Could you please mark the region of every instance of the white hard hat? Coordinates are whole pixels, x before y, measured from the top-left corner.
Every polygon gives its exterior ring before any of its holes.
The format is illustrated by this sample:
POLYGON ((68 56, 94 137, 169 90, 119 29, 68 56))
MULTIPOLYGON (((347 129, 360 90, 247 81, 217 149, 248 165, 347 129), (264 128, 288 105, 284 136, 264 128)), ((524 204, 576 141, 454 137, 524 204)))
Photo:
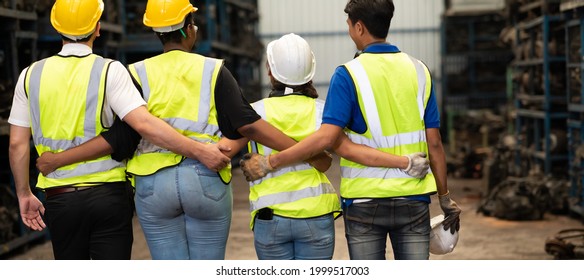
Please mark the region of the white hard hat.
POLYGON ((430 223, 432 228, 430 235, 430 253, 437 255, 441 255, 446 254, 452 252, 456 245, 458 241, 459 235, 457 230, 453 235, 449 230, 444 230, 442 223, 444 220, 444 215, 441 214, 431 219, 430 223))
POLYGON ((312 80, 315 72, 315 58, 313 53, 310 48, 309 44, 301 37, 293 33, 291 33, 269 43, 267 47, 267 60, 273 77, 278 81, 286 85, 302 85, 312 80))

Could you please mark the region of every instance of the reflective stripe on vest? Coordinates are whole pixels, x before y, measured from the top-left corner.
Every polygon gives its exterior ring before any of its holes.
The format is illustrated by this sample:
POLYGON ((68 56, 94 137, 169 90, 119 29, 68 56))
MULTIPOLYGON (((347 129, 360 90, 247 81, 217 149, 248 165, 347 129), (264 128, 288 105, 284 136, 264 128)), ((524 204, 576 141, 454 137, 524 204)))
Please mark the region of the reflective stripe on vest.
MULTIPOLYGON (((340 203, 336 191, 324 173, 318 171, 307 163, 302 163, 285 167, 270 173, 265 177, 250 183, 250 208, 251 214, 250 229, 254 224, 254 218, 258 210, 267 207, 271 208, 276 215, 294 218, 306 218, 315 217, 335 212, 335 218, 340 212, 340 203)), ((294 139, 300 141, 315 131, 320 127, 324 104, 321 100, 317 100, 301 95, 290 95, 281 97, 274 97, 261 100, 252 104, 257 113, 265 120, 294 139)), ((251 141, 249 146, 251 151, 265 155, 277 153, 270 148, 251 141)))
MULTIPOLYGON (((180 133, 196 141, 204 143, 215 143, 219 141, 221 134, 216 119, 216 110, 214 96, 214 89, 219 70, 223 62, 219 60, 179 51, 171 51, 155 57, 130 65, 130 71, 141 85, 144 98, 147 102, 150 113, 160 118, 166 122, 180 133), (181 102, 192 102, 192 107, 186 106, 181 102), (184 112, 196 112, 196 116, 184 112)), ((181 162, 183 157, 153 144, 143 138, 137 148, 136 155, 128 162, 128 172, 138 175, 149 175, 162 168, 175 165, 181 162)), ((229 183, 231 179, 230 166, 219 173, 225 183, 229 183)))
MULTIPOLYGON (((31 65, 26 85, 29 98, 32 135, 38 153, 41 154, 46 151, 57 152, 69 149, 88 141, 101 133, 101 113, 105 91, 105 78, 110 60, 94 55, 83 58, 73 57, 69 58, 53 57, 42 60, 31 65), (75 123, 69 123, 68 129, 62 129, 66 124, 62 122, 56 122, 49 113, 45 112, 41 120, 41 108, 48 108, 61 108, 62 104, 50 106, 50 102, 56 102, 61 97, 69 95, 73 98, 79 98, 76 92, 70 92, 73 88, 81 87, 82 83, 86 83, 87 87, 84 97, 85 103, 78 113, 83 114, 77 117, 83 120, 82 135, 68 135, 75 132, 75 123), (51 69, 44 71, 46 63, 51 62, 53 67, 58 66, 64 71, 86 71, 60 77, 51 77, 55 75, 51 69), (57 89, 49 83, 58 83, 61 79, 67 79, 58 85, 66 84, 70 85, 69 91, 57 89), (88 67, 90 63, 92 68, 88 71, 82 67, 88 67), (41 94, 49 96, 42 99, 41 94), (54 95, 58 98, 50 98, 54 95), (51 133, 47 135, 46 131, 51 133)), ((125 181, 124 164, 111 159, 111 157, 107 156, 96 160, 74 164, 60 168, 45 176, 39 175, 38 188, 45 188, 62 185, 71 185, 89 183, 98 183, 120 181, 125 181)), ((63 120, 70 122, 75 120, 63 120)))
MULTIPOLYGON (((417 60, 402 53, 396 54, 363 54, 345 65, 355 83, 360 106, 368 129, 364 134, 357 134, 347 130, 347 134, 353 142, 369 146, 382 151, 398 155, 404 155, 416 152, 427 152, 427 148, 424 121, 424 111, 429 98, 431 87, 429 73, 424 65, 417 60), (391 82, 382 75, 375 75, 380 72, 391 72, 398 73, 399 77, 392 77, 391 82), (414 110, 419 110, 419 119, 412 120, 407 114, 414 110), (416 95, 415 104, 412 99, 402 94, 411 92, 416 95), (412 92, 411 82, 414 78, 417 82, 416 92, 412 92), (386 114, 382 118, 380 112, 386 114), (372 78, 381 80, 370 80, 372 78), (378 99, 384 102, 379 103, 378 99)), ((432 171, 423 179, 414 179, 398 168, 385 168, 367 167, 341 158, 341 196, 348 198, 371 197, 395 197, 430 193, 435 192, 436 187, 432 171)))

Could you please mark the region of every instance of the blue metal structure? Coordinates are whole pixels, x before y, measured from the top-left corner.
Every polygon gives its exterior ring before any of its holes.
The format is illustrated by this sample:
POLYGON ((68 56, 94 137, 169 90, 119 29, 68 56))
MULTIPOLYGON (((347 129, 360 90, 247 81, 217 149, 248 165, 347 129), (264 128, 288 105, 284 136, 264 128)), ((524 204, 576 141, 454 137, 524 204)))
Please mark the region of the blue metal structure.
POLYGON ((441 32, 442 74, 442 88, 444 109, 447 131, 446 135, 451 153, 455 153, 461 144, 471 145, 475 148, 481 146, 487 146, 495 143, 485 143, 484 139, 477 143, 457 143, 456 125, 469 111, 474 110, 492 109, 498 113, 507 106, 506 67, 513 57, 513 53, 505 46, 499 42, 499 34, 505 26, 505 18, 498 11, 485 11, 483 12, 461 13, 454 14, 444 13, 442 20, 441 32))
POLYGON ((33 241, 46 238, 48 231, 34 232, 27 230, 20 220, 18 213, 18 204, 14 184, 11 178, 8 156, 8 125, 6 121, 12 101, 14 86, 22 69, 30 64, 37 56, 37 42, 38 38, 37 27, 38 16, 33 6, 22 5, 21 1, 12 0, 3 2, 0 6, 0 107, 0 142, 3 151, 0 155, 0 257, 9 252, 33 241))
POLYGON ((505 72, 506 64, 511 61, 513 53, 506 48, 498 44, 498 37, 501 30, 504 26, 504 19, 498 14, 492 13, 478 15, 444 16, 442 22, 443 26, 442 39, 443 60, 442 64, 443 76, 443 90, 447 105, 457 108, 467 109, 495 108, 506 103, 505 82, 505 72), (456 99, 462 99, 466 102, 458 103, 456 99))
POLYGON ((566 17, 565 30, 566 46, 566 87, 568 110, 567 126, 568 130, 569 163, 570 193, 569 206, 571 211, 584 217, 584 106, 584 87, 582 83, 584 79, 584 62, 581 55, 584 54, 584 3, 581 1, 564 1, 561 6, 561 10, 566 17))
POLYGON ((535 173, 560 177, 567 177, 565 170, 567 162, 566 137, 565 138, 567 111, 563 79, 565 75, 565 56, 561 47, 553 48, 551 46, 561 46, 564 42, 563 30, 564 18, 562 14, 549 14, 551 1, 535 1, 519 8, 520 14, 535 14, 534 9, 541 9, 541 13, 537 17, 528 16, 516 24, 519 55, 512 64, 512 68, 514 79, 513 87, 515 110, 515 133, 517 141, 516 156, 517 176, 526 176, 535 173))

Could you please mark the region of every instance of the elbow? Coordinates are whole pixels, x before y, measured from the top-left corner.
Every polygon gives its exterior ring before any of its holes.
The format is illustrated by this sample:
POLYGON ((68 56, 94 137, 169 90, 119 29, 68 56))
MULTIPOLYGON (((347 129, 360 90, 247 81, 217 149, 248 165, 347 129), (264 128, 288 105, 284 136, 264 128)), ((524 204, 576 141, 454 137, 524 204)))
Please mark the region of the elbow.
POLYGON ((434 150, 441 149, 442 147, 442 143, 439 141, 431 141, 427 143, 429 151, 430 150, 434 150))
POLYGON ((322 142, 321 144, 322 146, 325 150, 329 150, 333 149, 337 139, 333 137, 322 137, 320 138, 322 142))
POLYGON ((247 124, 237 129, 237 132, 242 135, 246 137, 251 138, 250 136, 254 137, 253 136, 257 133, 257 131, 256 127, 252 124, 247 124))
POLYGON ((141 119, 143 120, 128 122, 128 123, 134 131, 138 133, 141 137, 151 142, 157 139, 154 139, 156 134, 156 130, 155 125, 152 124, 149 119, 141 119))
POLYGON ((258 135, 259 131, 255 121, 254 123, 247 124, 237 129, 238 132, 245 137, 249 138, 250 139, 254 139, 255 136, 258 135))
POLYGON ((443 146, 441 136, 438 130, 439 129, 428 129, 427 132, 427 145, 429 150, 431 151, 442 150, 443 146))

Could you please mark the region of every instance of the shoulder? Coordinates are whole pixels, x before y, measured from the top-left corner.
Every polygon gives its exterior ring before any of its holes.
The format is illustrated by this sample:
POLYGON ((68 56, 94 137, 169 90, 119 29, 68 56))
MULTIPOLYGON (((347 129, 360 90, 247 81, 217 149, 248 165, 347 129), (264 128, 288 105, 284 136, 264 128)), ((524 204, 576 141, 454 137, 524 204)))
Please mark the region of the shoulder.
POLYGON ((108 61, 109 65, 109 69, 115 71, 126 71, 126 67, 119 61, 110 59, 105 59, 108 61))

